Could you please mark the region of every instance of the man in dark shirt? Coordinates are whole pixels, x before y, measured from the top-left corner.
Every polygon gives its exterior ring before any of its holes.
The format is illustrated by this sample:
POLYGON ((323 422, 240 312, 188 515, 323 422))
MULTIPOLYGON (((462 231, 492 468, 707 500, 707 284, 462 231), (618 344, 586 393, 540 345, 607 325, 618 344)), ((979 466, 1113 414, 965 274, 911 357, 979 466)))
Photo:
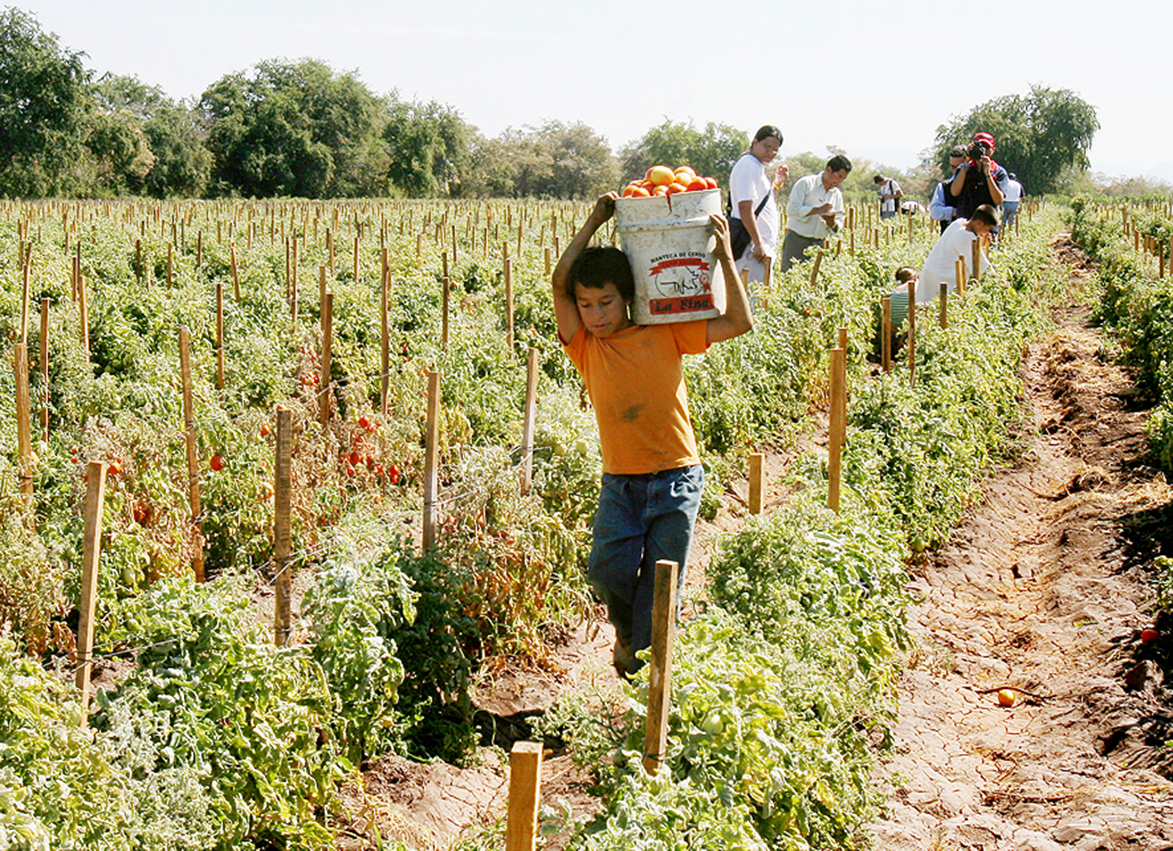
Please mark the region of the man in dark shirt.
POLYGON ((948 192, 954 211, 955 218, 969 218, 975 209, 983 204, 1000 207, 1008 187, 1009 176, 1006 170, 991 158, 995 147, 994 137, 987 133, 976 133, 967 153, 967 158, 957 169, 949 185, 948 192))

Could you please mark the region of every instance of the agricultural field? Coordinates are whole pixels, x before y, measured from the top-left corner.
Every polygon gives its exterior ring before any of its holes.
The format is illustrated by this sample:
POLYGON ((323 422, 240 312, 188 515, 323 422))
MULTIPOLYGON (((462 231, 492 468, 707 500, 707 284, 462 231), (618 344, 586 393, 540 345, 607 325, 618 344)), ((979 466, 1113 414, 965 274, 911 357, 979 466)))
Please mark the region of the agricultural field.
MULTIPOLYGON (((571 202, 134 202, 16 202, 0 206, 0 342, 7 367, 0 381, 0 848, 332 849, 357 829, 338 792, 384 755, 470 765, 491 736, 471 696, 507 671, 561 673, 558 650, 583 623, 599 617, 582 575, 600 466, 593 414, 555 333, 548 272, 591 207, 571 202), (95 684, 89 706, 74 680, 81 669, 95 684), (92 666, 78 641, 92 628, 92 666), (92 582, 93 618, 81 603, 92 582)), ((757 291, 756 331, 686 363, 692 414, 709 477, 701 514, 732 519, 707 561, 692 615, 678 626, 665 767, 650 777, 641 767, 646 676, 620 693, 605 725, 590 694, 568 694, 530 733, 565 742, 602 802, 600 816, 562 829, 577 848, 858 848, 884 800, 872 773, 890 748, 901 659, 909 648, 907 569, 946 540, 987 469, 1015 455, 1024 346, 1050 328, 1049 308, 1066 295, 1067 273, 1048 247, 1064 211, 1034 205, 995 253, 993 270, 950 303, 947 323, 922 315, 912 356, 885 373, 874 356, 879 302, 899 265, 920 265, 937 231, 921 216, 881 229, 869 207, 853 208, 850 227, 814 262, 801 264, 757 291), (842 448, 840 510, 829 511, 829 452, 816 446, 830 396, 829 363, 846 328, 847 439, 842 448), (756 516, 727 494, 744 476, 747 454, 764 448, 787 455, 784 504, 756 516)), ((1109 280, 1104 310, 1122 317, 1164 308, 1154 261, 1133 250, 1130 271, 1153 295, 1127 295, 1109 280)), ((1129 345, 1164 398, 1161 318, 1129 345)), ((368 819, 357 847, 396 848, 398 839, 368 819)), ((1132 219, 1168 239, 1166 212, 1136 210, 1132 219)), ((1152 430, 1159 448, 1169 427, 1159 411, 1152 430)), ((501 844, 493 826, 468 846, 501 844)))

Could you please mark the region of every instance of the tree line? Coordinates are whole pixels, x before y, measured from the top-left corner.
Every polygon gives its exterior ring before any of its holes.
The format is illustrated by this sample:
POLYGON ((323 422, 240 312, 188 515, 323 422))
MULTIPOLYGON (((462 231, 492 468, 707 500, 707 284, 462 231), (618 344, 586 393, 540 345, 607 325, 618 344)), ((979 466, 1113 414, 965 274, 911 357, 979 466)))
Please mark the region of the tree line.
MULTIPOLYGON (((509 128, 493 139, 483 135, 450 105, 374 93, 352 73, 339 73, 316 59, 262 61, 247 71, 221 76, 194 103, 172 101, 162 90, 133 77, 95 74, 84 66, 84 53, 68 51, 28 13, 12 7, 0 11, 0 196, 5 197, 415 197, 512 197, 589 198, 639 176, 655 163, 688 164, 723 181, 750 141, 747 131, 711 121, 702 127, 666 120, 614 154, 605 138, 582 122, 548 121, 536 127, 509 128)), ((981 128, 999 137, 997 159, 1018 174, 1032 194, 1051 192, 1072 174, 1086 173, 1087 153, 1098 124, 1094 110, 1070 91, 1034 87, 1028 97, 1010 96, 987 103, 943 126, 919 167, 908 172, 886 169, 916 191, 941 178, 949 147, 981 128)), ((822 158, 806 152, 790 159, 792 179, 822 168, 822 158)), ((848 194, 870 193, 871 163, 855 160, 857 185, 844 186, 848 194)))

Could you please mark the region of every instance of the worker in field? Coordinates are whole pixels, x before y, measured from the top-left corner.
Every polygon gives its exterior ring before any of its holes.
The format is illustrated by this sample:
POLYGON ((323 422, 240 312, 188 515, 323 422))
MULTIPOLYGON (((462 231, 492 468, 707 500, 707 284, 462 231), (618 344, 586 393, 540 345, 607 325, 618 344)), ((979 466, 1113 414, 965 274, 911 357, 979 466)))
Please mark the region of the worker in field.
POLYGON ((880 219, 884 220, 894 218, 899 210, 899 203, 903 195, 902 189, 897 181, 882 174, 876 174, 872 180, 876 186, 880 201, 880 219))
POLYGON ((983 204, 998 207, 1002 204, 1008 187, 1009 176, 1007 170, 992 159, 995 148, 994 136, 980 131, 974 137, 966 151, 966 158, 957 169, 949 185, 948 198, 955 209, 955 218, 969 218, 977 208, 983 204))
POLYGON ((951 149, 949 157, 950 173, 947 179, 939 182, 935 189, 929 205, 930 217, 938 222, 942 234, 955 218, 955 208, 949 195, 949 186, 959 167, 966 158, 966 147, 957 144, 951 149))
POLYGON ((821 246, 828 234, 839 230, 844 223, 845 211, 842 193, 839 188, 853 167, 844 155, 836 155, 829 160, 823 172, 805 176, 796 182, 790 193, 787 206, 788 226, 784 239, 780 267, 784 273, 796 262, 801 261, 809 247, 821 246))
POLYGON ((990 205, 982 205, 975 210, 970 219, 955 219, 937 241, 918 273, 906 267, 898 271, 897 277, 900 282, 889 295, 891 302, 891 321, 893 329, 899 328, 907 317, 910 281, 916 281, 915 300, 917 305, 932 303, 939 297, 941 284, 946 284, 949 292, 957 292, 957 260, 963 258, 969 277, 978 277, 987 270, 990 264, 984 252, 979 251, 979 268, 976 274, 973 269, 973 245, 975 240, 983 241, 999 226, 1000 218, 997 209, 990 205))
POLYGON ((775 194, 788 178, 788 168, 784 162, 777 167, 772 181, 765 169, 776 159, 783 140, 781 131, 773 125, 765 125, 758 129, 749 151, 742 155, 732 169, 729 181, 729 225, 731 242, 738 272, 747 272, 748 282, 762 282, 765 278, 765 263, 775 257, 779 224, 779 212, 775 194))
POLYGON ((1007 187, 1002 204, 1003 224, 1008 228, 1013 225, 1018 213, 1023 194, 1023 187, 1014 173, 1009 173, 1007 187))
POLYGON ((682 367, 682 355, 706 352, 711 344, 744 334, 752 328, 752 318, 744 286, 735 271, 727 221, 715 214, 710 221, 717 238, 714 253, 721 266, 727 286, 727 309, 718 318, 639 326, 631 320, 630 306, 635 294, 635 282, 628 258, 615 247, 587 247, 598 229, 614 214, 615 192, 600 197, 589 217, 561 257, 552 275, 553 300, 560 341, 582 377, 596 413, 603 461, 603 473, 588 567, 588 582, 606 606, 617 635, 612 657, 618 674, 627 677, 644 664, 634 653, 651 645, 655 563, 666 558, 680 565, 678 590, 682 592, 694 527, 704 485, 704 475, 692 426, 682 367))

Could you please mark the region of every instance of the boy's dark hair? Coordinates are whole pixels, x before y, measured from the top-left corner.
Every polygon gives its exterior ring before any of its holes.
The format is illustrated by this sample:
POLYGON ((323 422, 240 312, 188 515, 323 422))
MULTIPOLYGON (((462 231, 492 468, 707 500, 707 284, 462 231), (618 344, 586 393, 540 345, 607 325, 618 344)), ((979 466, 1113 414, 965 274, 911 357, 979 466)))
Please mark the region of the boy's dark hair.
POLYGON ((827 162, 827 168, 834 172, 843 171, 849 173, 852 169, 852 164, 846 156, 840 154, 833 157, 827 162))
POLYGON ((874 176, 873 181, 875 184, 879 184, 884 181, 884 177, 882 175, 878 174, 874 176))
POLYGON ((777 138, 780 144, 784 141, 782 134, 779 128, 773 125, 764 125, 758 129, 753 142, 759 142, 771 137, 777 138))
POLYGON ((969 219, 979 221, 990 227, 998 227, 1000 224, 1000 215, 998 211, 994 206, 988 204, 984 204, 977 207, 971 215, 969 219))
POLYGON ((577 286, 601 289, 608 283, 613 283, 624 301, 631 302, 634 298, 634 278, 628 258, 620 249, 609 246, 604 247, 592 246, 584 249, 574 261, 568 273, 568 285, 569 295, 573 298, 577 298, 577 286))
POLYGON ((901 283, 908 283, 913 277, 917 275, 917 270, 912 267, 904 266, 896 270, 895 279, 901 283))

